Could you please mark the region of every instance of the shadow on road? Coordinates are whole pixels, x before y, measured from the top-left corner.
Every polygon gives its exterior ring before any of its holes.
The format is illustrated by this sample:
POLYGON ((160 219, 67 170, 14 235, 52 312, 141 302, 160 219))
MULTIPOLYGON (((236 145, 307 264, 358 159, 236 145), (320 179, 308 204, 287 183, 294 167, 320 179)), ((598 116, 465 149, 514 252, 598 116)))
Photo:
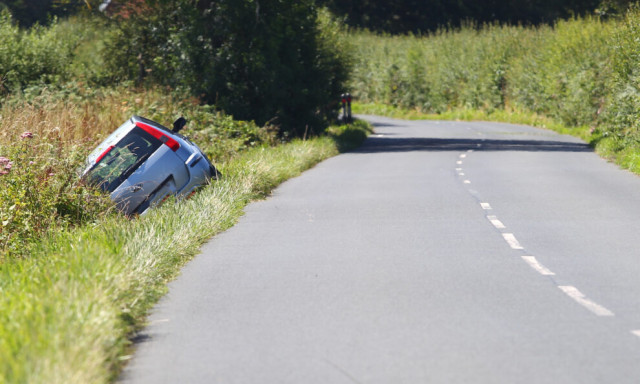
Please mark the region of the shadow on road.
POLYGON ((551 152, 592 152, 593 150, 588 144, 557 141, 531 140, 502 140, 480 139, 452 139, 430 138, 395 138, 394 137, 369 137, 362 146, 352 153, 404 152, 415 151, 464 151, 468 150, 481 151, 506 151, 551 152))

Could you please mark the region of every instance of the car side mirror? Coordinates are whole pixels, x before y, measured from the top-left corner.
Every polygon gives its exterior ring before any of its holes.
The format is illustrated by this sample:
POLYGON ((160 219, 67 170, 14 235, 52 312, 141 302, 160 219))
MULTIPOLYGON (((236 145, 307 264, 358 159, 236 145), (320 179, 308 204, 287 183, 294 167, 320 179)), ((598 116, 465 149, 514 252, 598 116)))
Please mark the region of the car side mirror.
POLYGON ((183 129, 187 122, 187 120, 183 117, 179 117, 173 124, 173 132, 177 133, 178 132, 183 129))

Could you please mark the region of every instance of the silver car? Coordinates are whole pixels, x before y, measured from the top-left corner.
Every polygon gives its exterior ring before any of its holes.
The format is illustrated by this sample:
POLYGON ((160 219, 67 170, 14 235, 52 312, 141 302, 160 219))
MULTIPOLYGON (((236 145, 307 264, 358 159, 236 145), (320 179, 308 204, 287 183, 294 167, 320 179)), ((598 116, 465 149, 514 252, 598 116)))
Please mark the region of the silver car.
POLYGON ((128 215, 143 214, 150 208, 160 204, 170 196, 182 197, 189 196, 199 187, 218 177, 218 172, 200 148, 185 137, 177 133, 187 122, 182 117, 174 122, 174 129, 170 130, 158 123, 138 116, 133 116, 102 142, 88 157, 88 164, 83 173, 83 179, 92 184, 100 186, 104 190, 110 192, 110 196, 120 210, 128 215))

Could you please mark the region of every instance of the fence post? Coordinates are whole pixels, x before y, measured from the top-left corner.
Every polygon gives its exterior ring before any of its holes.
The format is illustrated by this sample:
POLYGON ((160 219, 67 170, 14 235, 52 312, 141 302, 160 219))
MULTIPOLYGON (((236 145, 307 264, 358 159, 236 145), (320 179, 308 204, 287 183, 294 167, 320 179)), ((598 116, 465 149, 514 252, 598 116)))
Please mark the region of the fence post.
POLYGON ((347 102, 346 98, 346 94, 343 93, 341 96, 342 110, 342 119, 343 123, 347 123, 347 119, 346 102, 347 102))

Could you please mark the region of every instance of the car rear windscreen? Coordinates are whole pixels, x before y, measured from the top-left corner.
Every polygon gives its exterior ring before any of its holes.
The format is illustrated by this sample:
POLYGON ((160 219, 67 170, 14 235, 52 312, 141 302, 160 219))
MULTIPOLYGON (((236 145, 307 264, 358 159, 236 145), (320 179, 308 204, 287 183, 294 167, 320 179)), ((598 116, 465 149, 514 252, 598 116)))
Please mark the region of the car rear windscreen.
POLYGON ((139 168, 141 164, 157 150, 163 143, 149 134, 139 127, 134 127, 127 135, 100 157, 98 161, 90 171, 88 179, 90 183, 98 185, 104 190, 112 192, 134 172, 139 168))

